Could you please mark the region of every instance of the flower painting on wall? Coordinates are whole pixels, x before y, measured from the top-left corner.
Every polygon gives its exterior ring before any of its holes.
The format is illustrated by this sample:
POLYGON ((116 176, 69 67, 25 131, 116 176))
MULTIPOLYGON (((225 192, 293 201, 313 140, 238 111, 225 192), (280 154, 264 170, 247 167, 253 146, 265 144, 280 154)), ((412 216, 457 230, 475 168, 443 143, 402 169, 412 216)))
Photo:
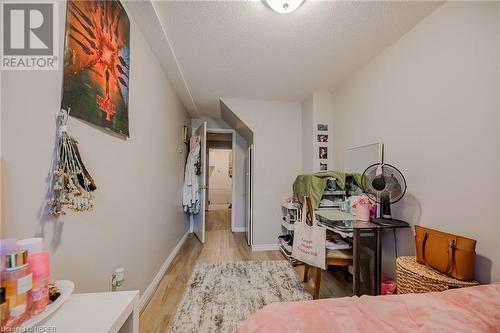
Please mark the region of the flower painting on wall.
POLYGON ((64 76, 62 108, 66 109, 70 108, 70 115, 128 137, 129 133, 128 108, 130 57, 130 23, 126 12, 119 1, 90 1, 68 1, 67 6, 65 36, 64 65, 64 76))

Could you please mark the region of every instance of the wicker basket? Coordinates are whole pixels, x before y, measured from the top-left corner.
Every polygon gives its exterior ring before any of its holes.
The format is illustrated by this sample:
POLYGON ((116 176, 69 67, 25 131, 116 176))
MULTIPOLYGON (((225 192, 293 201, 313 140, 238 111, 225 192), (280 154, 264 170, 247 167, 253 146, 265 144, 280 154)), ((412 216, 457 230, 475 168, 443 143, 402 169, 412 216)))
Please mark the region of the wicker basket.
POLYGON ((442 274, 424 265, 420 264, 416 261, 416 257, 412 256, 403 256, 397 258, 396 264, 397 282, 397 294, 418 293, 422 293, 442 291, 452 288, 459 288, 477 285, 480 283, 474 281, 461 281, 442 274))

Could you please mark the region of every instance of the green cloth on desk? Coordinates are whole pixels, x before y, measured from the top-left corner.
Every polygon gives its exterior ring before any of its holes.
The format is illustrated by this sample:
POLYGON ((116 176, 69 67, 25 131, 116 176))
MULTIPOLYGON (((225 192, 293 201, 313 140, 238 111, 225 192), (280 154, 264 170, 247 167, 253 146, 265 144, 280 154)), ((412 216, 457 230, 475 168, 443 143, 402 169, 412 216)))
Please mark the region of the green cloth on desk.
POLYGON ((337 185, 340 189, 344 189, 345 187, 346 176, 352 175, 355 181, 358 185, 361 184, 361 174, 345 174, 344 172, 332 171, 326 171, 313 174, 301 175, 297 176, 297 177, 293 184, 293 193, 299 196, 310 196, 314 208, 317 209, 321 200, 329 178, 335 178, 337 185))
POLYGON ((362 175, 358 173, 349 173, 345 175, 348 176, 352 176, 354 180, 359 187, 363 189, 362 180, 362 175))

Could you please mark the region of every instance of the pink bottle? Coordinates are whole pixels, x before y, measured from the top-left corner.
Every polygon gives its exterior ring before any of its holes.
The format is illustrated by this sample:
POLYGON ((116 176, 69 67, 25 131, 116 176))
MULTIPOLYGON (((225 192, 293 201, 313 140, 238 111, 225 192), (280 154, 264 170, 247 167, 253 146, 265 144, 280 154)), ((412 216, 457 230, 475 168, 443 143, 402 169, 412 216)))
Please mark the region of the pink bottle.
POLYGON ((30 314, 35 315, 43 311, 49 302, 49 296, 48 287, 50 275, 50 267, 49 254, 46 252, 40 252, 28 256, 28 262, 33 274, 33 287, 29 296, 30 304, 30 314))

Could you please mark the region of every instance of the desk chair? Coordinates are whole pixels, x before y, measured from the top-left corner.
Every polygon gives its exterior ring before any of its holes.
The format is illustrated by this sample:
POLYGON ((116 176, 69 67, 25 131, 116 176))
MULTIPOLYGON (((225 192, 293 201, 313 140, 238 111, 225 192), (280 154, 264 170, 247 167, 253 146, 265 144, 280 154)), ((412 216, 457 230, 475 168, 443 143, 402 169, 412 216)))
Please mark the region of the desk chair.
MULTIPOLYGON (((347 281, 348 275, 348 266, 353 266, 353 259, 352 250, 327 250, 326 257, 326 266, 340 266, 344 267, 345 273, 345 278, 347 281)), ((317 299, 319 298, 321 279, 321 268, 315 267, 315 278, 313 284, 313 299, 317 299)), ((309 270, 310 266, 304 263, 304 271, 303 282, 309 282, 309 270)))

